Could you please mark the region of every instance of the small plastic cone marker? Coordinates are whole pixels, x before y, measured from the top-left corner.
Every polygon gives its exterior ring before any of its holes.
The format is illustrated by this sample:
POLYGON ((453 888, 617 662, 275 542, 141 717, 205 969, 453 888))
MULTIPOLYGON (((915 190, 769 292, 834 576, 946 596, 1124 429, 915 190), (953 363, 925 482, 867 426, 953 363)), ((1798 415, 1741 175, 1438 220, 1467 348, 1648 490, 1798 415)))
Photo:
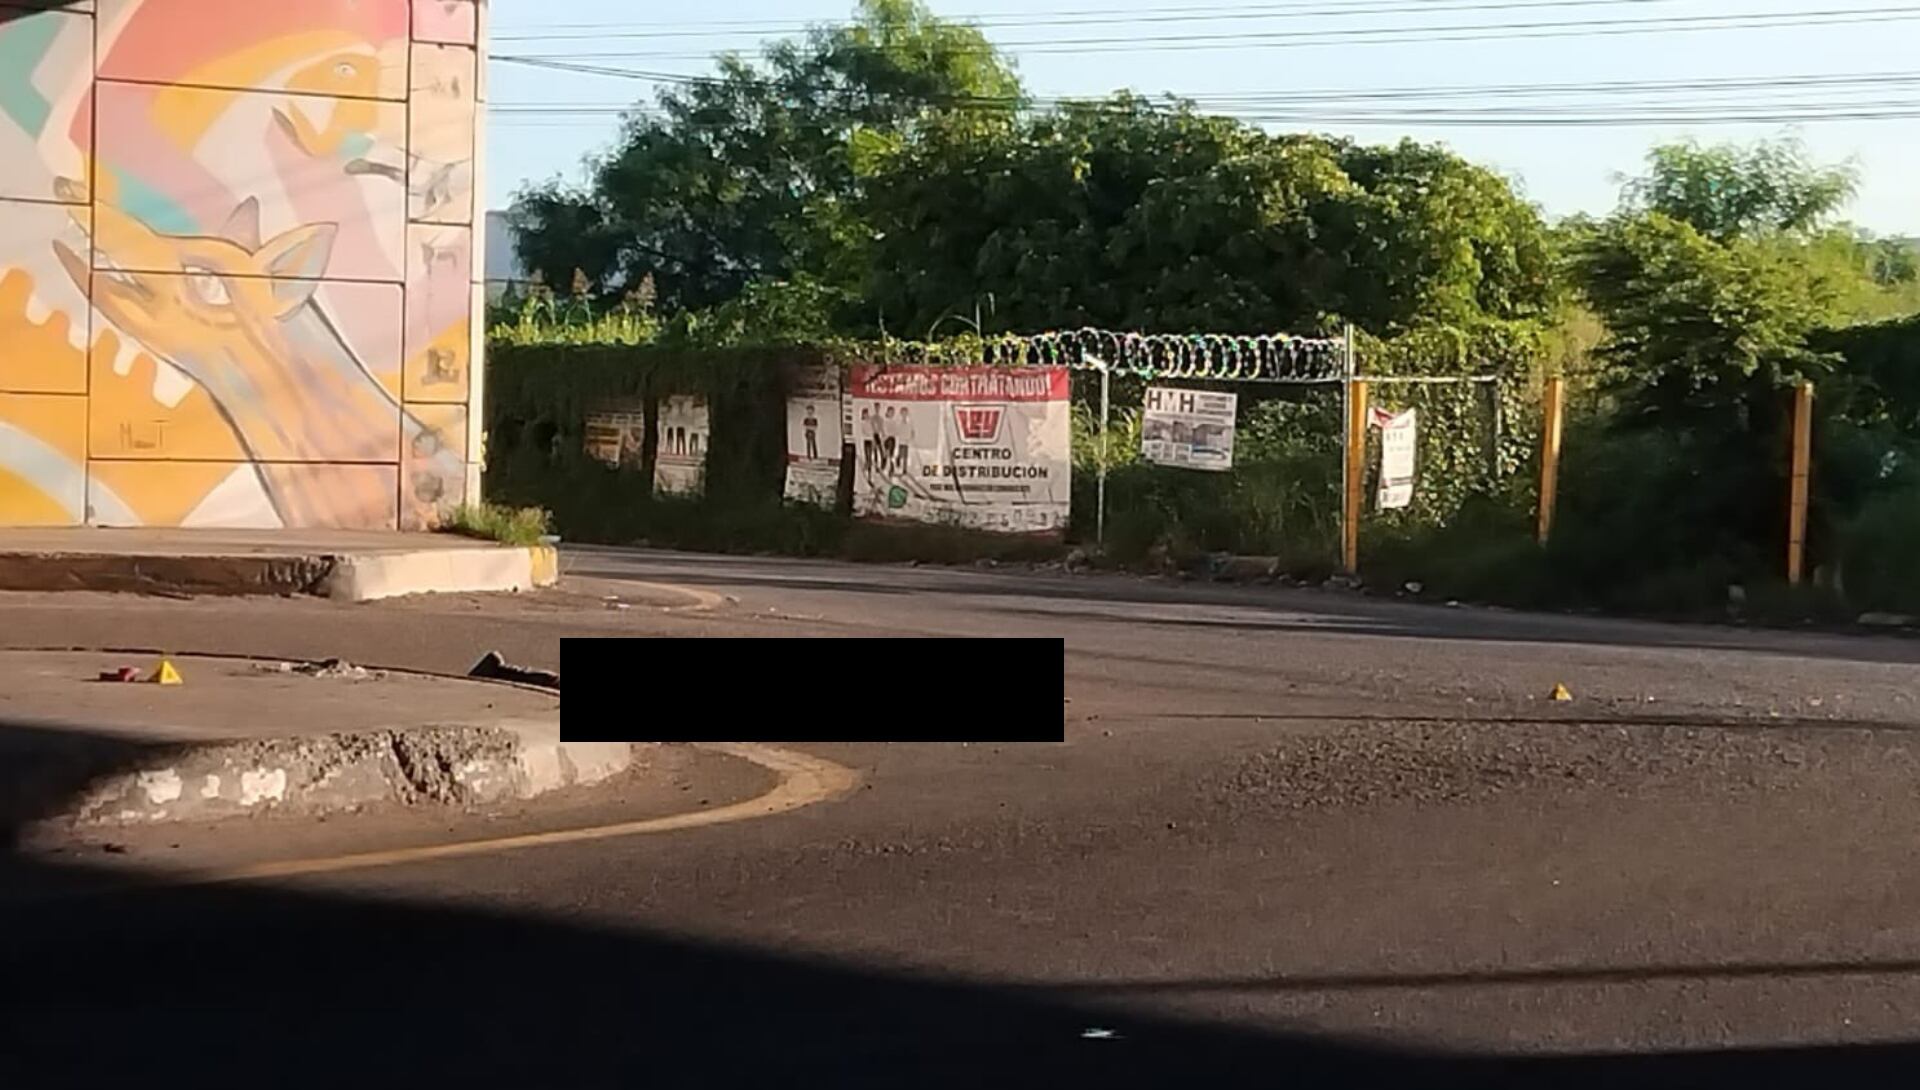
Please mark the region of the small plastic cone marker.
POLYGON ((184 679, 171 660, 163 659, 153 675, 153 682, 160 685, 177 686, 184 684, 184 679))
POLYGON ((1557 684, 1553 690, 1551 699, 1556 702, 1569 702, 1573 701, 1574 697, 1571 691, 1563 684, 1557 684))

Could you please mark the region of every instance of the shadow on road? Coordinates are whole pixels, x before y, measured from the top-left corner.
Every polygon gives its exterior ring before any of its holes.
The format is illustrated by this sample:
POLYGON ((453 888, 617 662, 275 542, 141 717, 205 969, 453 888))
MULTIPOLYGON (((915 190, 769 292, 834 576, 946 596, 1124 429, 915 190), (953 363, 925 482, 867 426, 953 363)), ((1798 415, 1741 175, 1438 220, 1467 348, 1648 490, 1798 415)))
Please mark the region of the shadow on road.
POLYGON ((0 719, 0 877, 14 854, 21 827, 45 815, 61 811, 65 805, 81 796, 90 785, 143 761, 164 757, 178 747, 139 742, 77 728, 73 724, 0 719))
MULTIPOLYGON (((276 886, 171 887, 42 896, 105 872, 94 864, 61 865, 12 852, 0 897, 0 1083, 7 1086, 191 1086, 653 1087, 1204 1086, 1405 1087, 1870 1085, 1920 1062, 1920 1046, 1763 1051, 1676 1056, 1533 1059, 1454 1055, 1127 1013, 1064 989, 996 986, 892 972, 784 952, 730 947, 670 935, 449 903, 411 903, 276 886)), ((22 804, 6 811, 10 835, 34 812, 22 804)), ((33 740, 1 727, 0 737, 17 752, 33 740)))

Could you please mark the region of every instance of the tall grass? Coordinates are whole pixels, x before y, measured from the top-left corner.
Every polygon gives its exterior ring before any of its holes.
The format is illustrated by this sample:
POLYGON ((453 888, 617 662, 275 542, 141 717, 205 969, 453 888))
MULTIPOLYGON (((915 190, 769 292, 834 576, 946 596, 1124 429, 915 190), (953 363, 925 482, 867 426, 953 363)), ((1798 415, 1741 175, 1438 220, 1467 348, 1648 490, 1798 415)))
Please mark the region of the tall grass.
POLYGON ((463 504, 449 514, 442 527, 443 532, 492 541, 511 546, 530 546, 540 544, 550 531, 551 517, 544 509, 533 507, 515 508, 492 504, 463 504))

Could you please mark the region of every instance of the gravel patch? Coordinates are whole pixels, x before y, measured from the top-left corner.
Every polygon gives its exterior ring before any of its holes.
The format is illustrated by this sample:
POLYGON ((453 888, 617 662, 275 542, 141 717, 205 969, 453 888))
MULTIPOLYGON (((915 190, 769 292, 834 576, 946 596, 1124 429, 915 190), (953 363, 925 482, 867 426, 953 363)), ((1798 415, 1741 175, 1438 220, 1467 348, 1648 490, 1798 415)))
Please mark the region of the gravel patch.
POLYGON ((1861 730, 1703 728, 1563 723, 1498 724, 1384 722, 1296 734, 1245 760, 1216 786, 1232 805, 1287 810, 1308 810, 1402 802, 1437 804, 1464 803, 1515 792, 1589 790, 1628 792, 1660 784, 1695 783, 1712 790, 1771 791, 1856 777, 1920 784, 1920 759, 1907 732, 1861 730))

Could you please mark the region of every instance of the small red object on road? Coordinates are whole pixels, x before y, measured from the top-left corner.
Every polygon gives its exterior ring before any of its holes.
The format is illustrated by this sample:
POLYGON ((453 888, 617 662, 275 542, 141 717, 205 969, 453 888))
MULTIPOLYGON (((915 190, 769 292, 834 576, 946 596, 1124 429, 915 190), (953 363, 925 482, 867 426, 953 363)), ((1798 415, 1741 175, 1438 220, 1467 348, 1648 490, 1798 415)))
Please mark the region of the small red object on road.
POLYGON ((136 667, 122 667, 115 670, 102 671, 99 676, 99 681, 126 683, 139 681, 139 671, 136 667))

